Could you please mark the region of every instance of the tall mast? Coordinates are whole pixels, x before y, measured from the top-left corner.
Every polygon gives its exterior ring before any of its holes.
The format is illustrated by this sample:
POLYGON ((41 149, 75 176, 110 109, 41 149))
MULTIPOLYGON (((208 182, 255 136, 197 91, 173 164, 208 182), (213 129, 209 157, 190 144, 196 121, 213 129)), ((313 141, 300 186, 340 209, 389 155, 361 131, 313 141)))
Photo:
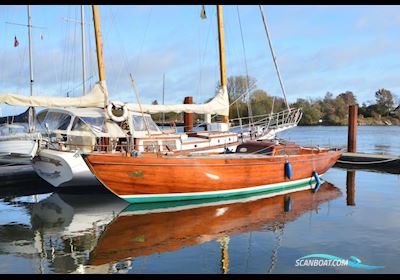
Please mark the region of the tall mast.
MULTIPOLYGON (((225 60, 224 39, 223 14, 222 7, 222 6, 223 5, 217 5, 217 17, 218 25, 219 45, 220 66, 220 76, 221 86, 225 91, 227 86, 226 69, 225 60)), ((224 122, 228 123, 228 117, 224 115, 224 122)))
MULTIPOLYGON (((163 83, 162 98, 162 105, 166 104, 165 103, 164 101, 165 93, 165 73, 163 73, 163 83)), ((162 112, 162 126, 164 129, 165 118, 165 114, 166 113, 162 112)))
POLYGON ((86 75, 85 58, 85 37, 84 30, 85 32, 84 23, 84 5, 81 5, 81 28, 82 46, 82 69, 83 87, 83 95, 86 95, 86 75))
POLYGON ((225 60, 224 39, 224 35, 223 18, 222 5, 217 5, 218 28, 219 40, 219 46, 220 66, 220 75, 221 87, 227 86, 226 69, 225 64, 225 60))
MULTIPOLYGON (((32 50, 32 27, 31 10, 31 6, 27 4, 28 22, 28 26, 29 46, 29 59, 30 79, 30 96, 33 96, 33 82, 34 84, 33 75, 33 71, 32 50)), ((29 128, 29 132, 33 132, 35 129, 35 118, 34 120, 35 113, 35 109, 32 107, 29 108, 28 122, 29 128)))
POLYGON ((99 80, 100 82, 105 81, 105 72, 103 60, 102 49, 102 38, 100 28, 100 19, 98 7, 97 5, 92 5, 93 15, 95 33, 96 43, 96 47, 98 64, 99 80))
POLYGON ((29 5, 27 5, 28 19, 28 27, 29 45, 29 57, 30 75, 30 96, 33 96, 33 81, 34 83, 33 76, 33 71, 32 52, 32 27, 31 10, 31 6, 29 5))

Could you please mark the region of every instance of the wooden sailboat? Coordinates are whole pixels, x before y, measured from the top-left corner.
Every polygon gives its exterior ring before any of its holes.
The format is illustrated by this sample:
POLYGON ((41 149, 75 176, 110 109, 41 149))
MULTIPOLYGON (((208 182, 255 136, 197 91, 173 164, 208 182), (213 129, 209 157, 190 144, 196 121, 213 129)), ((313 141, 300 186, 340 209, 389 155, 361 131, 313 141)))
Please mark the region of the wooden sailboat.
POLYGON ((99 265, 116 262, 128 258, 175 251, 188 246, 192 246, 225 237, 265 229, 274 229, 274 225, 295 220, 303 214, 317 208, 323 203, 336 199, 342 195, 341 190, 326 181, 321 186, 318 192, 314 194, 308 191, 302 191, 290 194, 291 209, 285 209, 285 201, 289 200, 285 194, 268 198, 268 195, 260 196, 254 196, 228 201, 203 201, 198 204, 191 204, 187 202, 173 203, 133 204, 121 212, 107 227, 99 239, 97 245, 90 255, 89 265, 99 265))
MULTIPOLYGON (((336 149, 305 148, 297 145, 290 145, 265 141, 267 142, 250 142, 238 146, 236 152, 225 154, 202 155, 186 154, 182 155, 161 153, 156 156, 142 155, 137 153, 132 146, 128 147, 126 154, 92 153, 85 159, 92 172, 107 188, 130 203, 198 199, 217 197, 222 197, 266 191, 293 191, 301 184, 314 180, 319 180, 318 174, 324 174, 336 161, 342 155, 342 150, 336 149), (293 176, 288 176, 289 162, 293 170, 293 176)), ((219 26, 220 66, 221 87, 226 89, 226 74, 224 53, 222 20, 221 15, 222 9, 220 4, 217 9, 219 26)))
POLYGON ((338 159, 342 155, 342 150, 336 149, 304 148, 296 145, 290 146, 268 142, 259 142, 239 145, 236 153, 221 154, 191 155, 166 155, 155 157, 146 155, 135 157, 111 154, 93 153, 85 159, 90 168, 97 178, 110 190, 120 197, 131 203, 182 200, 198 199, 256 193, 266 191, 276 192, 283 191, 296 191, 303 183, 318 180, 314 174, 324 174, 338 159), (269 154, 239 152, 254 147, 260 151, 269 149, 269 154), (293 175, 289 180, 287 170, 288 163, 292 167, 293 175))

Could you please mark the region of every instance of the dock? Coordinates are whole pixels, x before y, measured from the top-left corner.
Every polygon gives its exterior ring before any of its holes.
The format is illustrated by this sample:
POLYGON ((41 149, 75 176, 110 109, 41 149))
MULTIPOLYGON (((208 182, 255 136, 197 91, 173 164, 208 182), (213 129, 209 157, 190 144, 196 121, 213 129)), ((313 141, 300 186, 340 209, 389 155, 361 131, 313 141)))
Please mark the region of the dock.
POLYGON ((337 162, 336 161, 335 167, 338 167, 350 169, 366 169, 376 171, 386 172, 394 174, 400 174, 400 156, 388 155, 372 154, 357 152, 345 152, 337 162))
POLYGON ((395 174, 400 174, 400 157, 395 155, 372 154, 357 152, 357 145, 358 107, 357 103, 349 106, 348 111, 348 135, 347 152, 344 152, 340 158, 335 164, 334 166, 348 169, 352 170, 359 169, 367 169, 372 171, 385 172, 395 174))

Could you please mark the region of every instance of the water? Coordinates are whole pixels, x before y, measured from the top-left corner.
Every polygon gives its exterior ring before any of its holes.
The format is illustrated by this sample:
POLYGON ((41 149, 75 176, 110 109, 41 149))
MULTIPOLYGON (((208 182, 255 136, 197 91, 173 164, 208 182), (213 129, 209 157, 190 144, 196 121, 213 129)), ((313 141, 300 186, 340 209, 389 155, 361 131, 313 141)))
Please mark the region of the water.
MULTIPOLYGON (((400 126, 357 126, 357 151, 362 152, 380 154, 400 155, 400 126)), ((293 141, 299 144, 306 145, 337 146, 347 147, 347 126, 316 126, 306 127, 297 127, 284 131, 278 135, 279 137, 293 141)))
MULTIPOLYGON (((400 177, 396 175, 365 171, 349 171, 338 168, 332 168, 323 176, 326 181, 315 195, 309 190, 271 198, 253 197, 236 201, 214 202, 198 207, 181 205, 177 208, 167 205, 130 206, 122 200, 101 188, 64 189, 61 193, 38 181, 21 184, 12 188, 3 184, 0 188, 0 273, 7 273, 185 273, 360 273, 400 273, 397 259, 400 254, 400 177), (378 269, 365 269, 350 267, 296 266, 296 260, 309 254, 328 254, 348 260, 353 256, 361 260, 362 264, 383 267, 378 269), (354 185, 351 179, 354 175, 354 185)), ((366 152, 385 151, 391 154, 399 154, 400 141, 395 139, 400 131, 398 127, 359 127, 359 148, 366 152)), ((312 139, 314 144, 327 144, 346 143, 346 127, 299 127, 280 134, 298 142, 312 139)))

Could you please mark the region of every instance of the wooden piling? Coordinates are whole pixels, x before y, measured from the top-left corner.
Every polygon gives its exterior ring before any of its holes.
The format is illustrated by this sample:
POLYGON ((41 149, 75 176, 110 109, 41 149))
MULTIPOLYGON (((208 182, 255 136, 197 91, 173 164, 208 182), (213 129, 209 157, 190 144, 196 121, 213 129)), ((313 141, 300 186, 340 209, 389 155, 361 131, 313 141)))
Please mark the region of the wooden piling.
POLYGON ((349 170, 347 171, 346 182, 346 201, 348 206, 355 206, 355 171, 353 170, 349 170))
POLYGON ((354 104, 349 106, 348 126, 348 152, 352 152, 355 153, 356 151, 357 130, 357 126, 358 120, 357 122, 358 114, 358 104, 354 104))
MULTIPOLYGON (((193 127, 193 113, 184 113, 184 132, 187 132, 192 131, 193 127)), ((184 100, 184 104, 193 104, 193 97, 191 96, 186 96, 184 100)))

